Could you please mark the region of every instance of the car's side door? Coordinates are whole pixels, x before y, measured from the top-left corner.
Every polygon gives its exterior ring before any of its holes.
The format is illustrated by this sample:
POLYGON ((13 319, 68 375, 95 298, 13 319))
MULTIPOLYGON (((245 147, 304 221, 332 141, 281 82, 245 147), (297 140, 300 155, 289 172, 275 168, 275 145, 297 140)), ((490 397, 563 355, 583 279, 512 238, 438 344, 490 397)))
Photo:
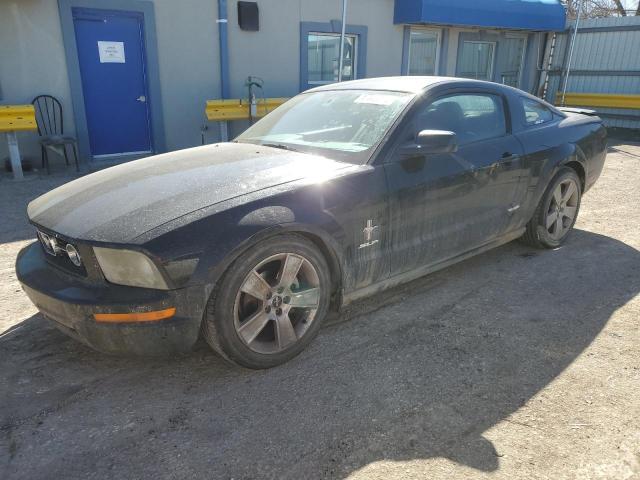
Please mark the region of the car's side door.
POLYGON ((341 176, 323 184, 324 209, 334 218, 339 227, 339 232, 330 232, 342 247, 343 253, 343 278, 342 287, 346 293, 367 287, 384 280, 389 276, 388 257, 390 239, 388 221, 389 217, 388 206, 387 187, 384 169, 380 166, 360 166, 358 173, 341 176))
POLYGON ((517 206, 513 203, 520 180, 521 144, 511 133, 508 106, 505 98, 492 90, 475 90, 450 91, 415 105, 410 118, 401 128, 394 147, 383 161, 389 190, 391 275, 399 274, 426 265, 436 264, 490 242, 504 233, 509 217, 517 206), (418 133, 424 130, 441 130, 455 132, 457 140, 457 151, 445 154, 405 155, 403 146, 414 142, 418 133))

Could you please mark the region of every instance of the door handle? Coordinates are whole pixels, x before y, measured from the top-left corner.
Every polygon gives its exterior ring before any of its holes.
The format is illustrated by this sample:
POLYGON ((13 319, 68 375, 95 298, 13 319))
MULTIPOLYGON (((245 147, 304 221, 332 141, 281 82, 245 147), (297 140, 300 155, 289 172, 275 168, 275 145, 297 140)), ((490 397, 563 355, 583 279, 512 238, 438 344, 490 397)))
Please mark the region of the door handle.
POLYGON ((146 96, 142 95, 140 96, 136 99, 138 102, 142 102, 142 103, 146 102, 146 96))
POLYGON ((518 156, 510 152, 504 152, 501 158, 504 160, 511 159, 518 156))

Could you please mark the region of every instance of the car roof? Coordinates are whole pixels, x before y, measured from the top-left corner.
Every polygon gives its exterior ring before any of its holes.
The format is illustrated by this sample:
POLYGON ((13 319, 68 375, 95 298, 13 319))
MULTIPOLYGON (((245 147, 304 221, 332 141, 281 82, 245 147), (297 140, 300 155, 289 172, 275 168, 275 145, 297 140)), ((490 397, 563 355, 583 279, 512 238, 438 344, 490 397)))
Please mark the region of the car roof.
POLYGON ((438 84, 447 84, 451 86, 460 86, 464 88, 483 87, 488 87, 496 90, 500 90, 504 93, 508 92, 523 97, 542 103, 557 114, 566 117, 566 115, 559 110, 552 104, 525 91, 506 85, 493 82, 457 77, 435 76, 390 76, 384 77, 368 78, 324 85, 308 90, 302 93, 324 91, 348 90, 353 89, 404 92, 418 94, 422 92, 429 87, 438 84))
POLYGON ((386 77, 368 78, 324 85, 314 88, 308 91, 322 91, 335 90, 356 89, 377 90, 396 91, 412 93, 419 93, 429 86, 440 83, 449 83, 454 84, 463 83, 467 85, 474 84, 496 87, 501 85, 490 82, 483 81, 464 78, 436 76, 390 76, 386 77))

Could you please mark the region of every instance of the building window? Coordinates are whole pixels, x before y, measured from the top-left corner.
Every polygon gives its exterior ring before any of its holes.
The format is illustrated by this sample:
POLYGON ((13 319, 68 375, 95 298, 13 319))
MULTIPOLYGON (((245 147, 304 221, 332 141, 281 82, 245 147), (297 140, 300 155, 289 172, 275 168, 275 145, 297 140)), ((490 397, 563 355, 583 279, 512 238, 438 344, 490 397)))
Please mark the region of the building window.
POLYGON ((502 70, 500 73, 500 83, 519 88, 521 79, 525 53, 526 37, 508 37, 500 41, 499 56, 505 60, 498 60, 498 64, 502 65, 502 70))
POLYGON ((436 75, 438 70, 440 43, 440 31, 412 28, 409 31, 408 45, 407 70, 407 75, 436 75))
POLYGON ((491 81, 493 77, 493 70, 495 47, 495 43, 491 42, 475 41, 464 41, 460 52, 460 56, 458 60, 458 75, 462 77, 491 81))
MULTIPOLYGON (((339 54, 341 23, 337 19, 327 23, 315 22, 300 22, 300 91, 319 85, 329 84, 338 80, 339 54)), ((351 80, 366 77, 367 34, 368 28, 364 26, 347 24, 345 30, 345 39, 343 65, 343 80, 351 80)))
MULTIPOLYGON (((309 85, 320 85, 332 83, 338 81, 339 66, 340 34, 328 33, 310 32, 307 36, 307 81, 309 85)), ((343 63, 342 80, 351 80, 357 78, 357 35, 345 35, 345 39, 343 53, 343 63)))

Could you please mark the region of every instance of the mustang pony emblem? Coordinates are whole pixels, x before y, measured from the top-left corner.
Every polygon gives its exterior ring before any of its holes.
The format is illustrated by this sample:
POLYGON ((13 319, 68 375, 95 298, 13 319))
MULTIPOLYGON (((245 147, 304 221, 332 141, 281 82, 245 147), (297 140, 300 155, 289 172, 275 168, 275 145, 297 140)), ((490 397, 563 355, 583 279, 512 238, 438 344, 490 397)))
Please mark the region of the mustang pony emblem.
POLYGON ((365 243, 360 244, 359 249, 375 245, 378 241, 378 239, 372 240, 374 231, 378 230, 378 226, 374 226, 372 221, 373 220, 369 219, 363 231, 365 243))

